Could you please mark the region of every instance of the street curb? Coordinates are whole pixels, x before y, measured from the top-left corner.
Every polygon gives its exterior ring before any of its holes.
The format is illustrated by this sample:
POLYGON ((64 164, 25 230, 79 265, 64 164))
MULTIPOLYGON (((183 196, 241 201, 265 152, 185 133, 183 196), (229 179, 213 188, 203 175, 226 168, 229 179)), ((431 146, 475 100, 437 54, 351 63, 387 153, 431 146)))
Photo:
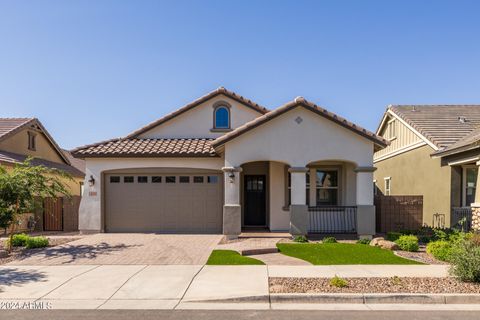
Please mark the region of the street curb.
POLYGON ((356 304, 354 303, 363 304, 480 304, 480 294, 305 294, 301 293, 299 294, 271 294, 270 299, 272 303, 319 303, 356 304))
POLYGON ((278 294, 237 297, 222 299, 191 300, 185 302, 195 303, 269 303, 267 302, 282 304, 282 303, 297 304, 301 303, 312 304, 480 304, 480 294, 358 294, 354 293, 344 294, 329 293, 325 294, 317 294, 291 293, 283 294, 278 294))

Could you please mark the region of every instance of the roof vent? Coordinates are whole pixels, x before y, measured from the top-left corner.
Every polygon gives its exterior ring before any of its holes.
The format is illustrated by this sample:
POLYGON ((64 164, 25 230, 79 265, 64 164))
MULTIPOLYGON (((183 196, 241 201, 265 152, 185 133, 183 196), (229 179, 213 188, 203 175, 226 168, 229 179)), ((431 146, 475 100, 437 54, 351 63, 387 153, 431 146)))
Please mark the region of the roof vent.
POLYGON ((467 120, 466 117, 462 116, 459 116, 458 119, 459 122, 462 123, 466 123, 467 120))

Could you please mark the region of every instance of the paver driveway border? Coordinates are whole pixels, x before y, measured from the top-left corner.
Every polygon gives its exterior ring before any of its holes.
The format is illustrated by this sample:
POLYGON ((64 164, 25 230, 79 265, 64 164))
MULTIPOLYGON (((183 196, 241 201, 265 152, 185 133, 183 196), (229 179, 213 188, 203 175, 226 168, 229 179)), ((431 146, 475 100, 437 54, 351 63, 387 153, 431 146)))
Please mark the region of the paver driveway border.
POLYGON ((222 238, 222 235, 158 234, 126 233, 97 233, 99 234, 86 235, 82 238, 62 245, 34 251, 19 260, 12 261, 8 265, 112 265, 205 265, 211 252, 222 238))

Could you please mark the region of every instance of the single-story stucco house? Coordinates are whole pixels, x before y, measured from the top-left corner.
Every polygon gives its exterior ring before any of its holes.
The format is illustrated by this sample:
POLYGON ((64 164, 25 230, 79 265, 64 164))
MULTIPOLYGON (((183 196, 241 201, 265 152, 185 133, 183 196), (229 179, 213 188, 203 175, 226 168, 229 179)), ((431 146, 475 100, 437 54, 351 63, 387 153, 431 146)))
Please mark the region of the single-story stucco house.
POLYGON ((387 195, 423 195, 423 219, 422 224, 441 228, 455 226, 462 217, 471 218, 471 208, 479 199, 476 195, 480 161, 479 149, 480 143, 480 105, 390 105, 387 109, 377 129, 377 134, 390 141, 390 145, 374 154, 375 171, 374 176, 378 192, 387 195))
POLYGON ((244 230, 253 228, 274 231, 288 231, 295 236, 310 233, 357 233, 363 237, 375 234, 375 210, 373 204, 373 154, 388 144, 386 140, 300 97, 271 111, 235 93, 221 87, 170 114, 124 137, 80 147, 74 150, 72 155, 86 160, 85 192, 80 207, 79 222, 80 230, 100 232, 221 233, 233 238, 244 230))

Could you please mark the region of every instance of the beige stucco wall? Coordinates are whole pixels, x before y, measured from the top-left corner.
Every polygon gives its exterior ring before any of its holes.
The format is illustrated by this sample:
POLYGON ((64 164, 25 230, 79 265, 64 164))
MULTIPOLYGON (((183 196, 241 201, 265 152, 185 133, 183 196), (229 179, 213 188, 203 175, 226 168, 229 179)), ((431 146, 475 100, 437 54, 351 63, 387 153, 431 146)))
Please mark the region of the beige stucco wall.
POLYGON ((434 150, 429 146, 424 146, 375 163, 377 170, 373 173, 378 187, 384 194, 384 177, 391 177, 391 195, 424 195, 423 222, 428 225, 432 225, 433 221, 433 214, 437 213, 445 215, 446 226, 450 225, 450 200, 451 168, 448 166, 441 166, 440 159, 433 159, 429 156, 434 150))
POLYGON ((0 150, 2 150, 14 153, 40 158, 54 162, 63 163, 65 162, 60 156, 52 145, 43 134, 44 133, 37 132, 36 139, 36 150, 34 151, 28 149, 28 129, 24 129, 12 136, 5 140, 0 142, 0 150))
POLYGON ((214 105, 221 101, 227 102, 231 106, 230 111, 231 125, 232 129, 236 128, 262 115, 262 114, 242 104, 223 95, 219 95, 166 122, 140 135, 141 138, 189 138, 193 137, 214 138, 219 137, 226 132, 212 132, 214 115, 214 105))
POLYGON ((286 183, 285 174, 285 164, 278 162, 269 162, 269 178, 270 196, 269 194, 270 212, 269 227, 271 231, 288 231, 290 226, 290 210, 284 208, 286 203, 285 194, 286 183))

